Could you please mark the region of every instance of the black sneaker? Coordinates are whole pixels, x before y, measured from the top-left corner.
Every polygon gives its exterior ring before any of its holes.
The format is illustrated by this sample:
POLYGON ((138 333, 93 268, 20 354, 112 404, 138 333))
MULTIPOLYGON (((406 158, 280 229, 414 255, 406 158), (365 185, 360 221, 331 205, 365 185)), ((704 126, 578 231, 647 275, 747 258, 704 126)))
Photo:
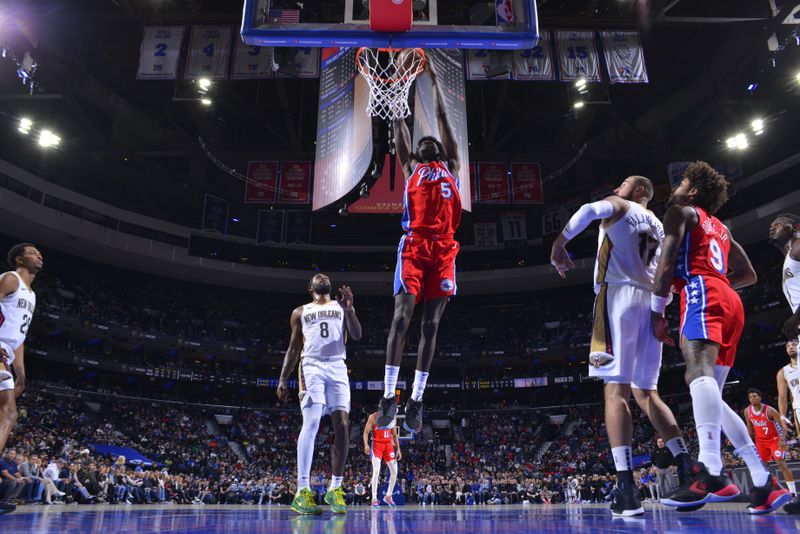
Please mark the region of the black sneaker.
POLYGON ((0 515, 2 515, 10 513, 16 510, 16 505, 11 503, 7 501, 3 501, 1 502, 0 503, 0 515))
POLYGON ((613 517, 630 517, 639 516, 644 514, 644 509, 642 508, 640 498, 636 495, 633 486, 625 491, 616 486, 613 491, 613 499, 610 507, 613 517))
POLYGON ((788 514, 800 514, 800 497, 796 497, 782 508, 788 514))
POLYGON ((416 401, 409 397, 405 407, 405 418, 403 426, 408 431, 418 433, 422 428, 422 413, 423 405, 422 401, 416 401))
POLYGON ((769 513, 776 510, 792 499, 791 493, 786 489, 781 486, 776 477, 770 475, 770 478, 764 486, 754 487, 751 492, 751 503, 747 509, 751 514, 758 515, 769 513))
POLYGON ((388 398, 383 397, 379 403, 378 410, 378 415, 376 419, 376 424, 382 427, 386 427, 392 424, 397 414, 397 406, 394 397, 388 398))
POLYGON ((664 505, 680 508, 687 508, 691 507, 695 509, 700 505, 710 502, 724 502, 732 499, 740 495, 740 489, 725 475, 712 476, 701 462, 695 462, 692 468, 692 475, 686 482, 660 501, 664 505))

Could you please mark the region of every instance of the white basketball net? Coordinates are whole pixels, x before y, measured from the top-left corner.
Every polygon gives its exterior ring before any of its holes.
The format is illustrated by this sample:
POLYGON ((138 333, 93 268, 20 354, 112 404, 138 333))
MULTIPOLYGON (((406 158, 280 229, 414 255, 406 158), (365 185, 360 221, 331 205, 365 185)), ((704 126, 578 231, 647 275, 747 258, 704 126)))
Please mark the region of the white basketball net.
POLYGON ((388 120, 395 120, 407 117, 410 113, 408 102, 410 87, 418 75, 424 71, 426 63, 425 52, 420 49, 380 49, 360 48, 357 53, 356 60, 359 71, 369 85, 369 96, 367 110, 368 115, 388 120))

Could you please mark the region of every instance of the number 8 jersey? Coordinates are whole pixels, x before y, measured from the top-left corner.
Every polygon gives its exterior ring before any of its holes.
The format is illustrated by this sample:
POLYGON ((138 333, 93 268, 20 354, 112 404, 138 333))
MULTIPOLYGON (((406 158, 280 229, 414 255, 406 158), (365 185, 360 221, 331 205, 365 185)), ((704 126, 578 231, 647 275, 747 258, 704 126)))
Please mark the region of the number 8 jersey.
POLYGON ((36 301, 35 293, 28 287, 16 271, 8 271, 5 276, 13 276, 17 277, 19 284, 16 291, 0 299, 0 348, 7 353, 7 360, 9 365, 15 359, 13 351, 23 344, 35 309, 36 301))
POLYGON ((327 361, 342 360, 346 359, 344 316, 343 310, 337 301, 333 300, 325 304, 320 305, 312 303, 304 305, 301 319, 304 342, 301 358, 308 358, 327 361))

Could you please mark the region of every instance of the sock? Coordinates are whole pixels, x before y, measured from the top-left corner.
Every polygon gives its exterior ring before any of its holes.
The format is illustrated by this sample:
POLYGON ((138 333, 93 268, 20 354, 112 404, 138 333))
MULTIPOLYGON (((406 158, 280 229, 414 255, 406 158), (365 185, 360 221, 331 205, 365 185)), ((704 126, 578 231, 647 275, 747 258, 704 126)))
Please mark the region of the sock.
POLYGON ((795 481, 786 481, 786 483, 791 494, 796 495, 796 485, 795 481))
POLYGON ((680 435, 667 441, 666 446, 670 451, 674 458, 682 454, 688 454, 689 452, 684 440, 680 435))
POLYGON ((398 366, 385 365, 384 386, 384 398, 393 398, 395 395, 395 391, 400 367, 398 366))
POLYGON ((769 471, 765 467, 758 454, 755 446, 751 443, 735 450, 735 453, 744 460, 749 469, 754 486, 758 487, 763 486, 768 482, 770 475, 769 471))
POLYGON ((389 461, 388 466, 390 473, 390 477, 388 485, 386 494, 391 498, 393 494, 397 479, 397 461, 389 461))
POLYGON ((297 466, 298 470, 297 491, 298 495, 302 489, 310 489, 309 481, 311 465, 313 460, 314 448, 314 444, 322 413, 323 406, 317 403, 313 403, 302 409, 303 419, 303 425, 297 441, 297 466))
POLYGON ((371 482, 372 497, 372 501, 377 501, 377 495, 380 475, 381 459, 377 457, 373 457, 372 460, 373 472, 371 482))
POLYGON ((621 490, 629 490, 634 488, 633 472, 630 470, 625 470, 621 471, 617 471, 617 487, 621 490))
POLYGON ((615 466, 615 467, 618 472, 627 471, 632 471, 633 468, 632 463, 632 451, 630 446, 620 446, 611 448, 615 466))
POLYGON ((341 487, 343 478, 343 476, 332 476, 331 479, 328 492, 329 491, 331 491, 337 488, 341 487))
POLYGON ((722 472, 722 462, 720 454, 720 439, 721 427, 720 423, 723 413, 723 403, 717 382, 713 377, 701 376, 690 383, 690 391, 692 399, 692 404, 700 450, 698 461, 705 465, 710 474, 717 476, 722 472))
POLYGON ((722 429, 738 455, 745 461, 755 485, 760 486, 766 484, 769 479, 769 472, 764 465, 759 456, 750 437, 745 424, 741 417, 731 408, 723 402, 723 409, 721 421, 722 429))
POLYGON ((422 372, 418 370, 415 370, 415 377, 413 385, 412 395, 412 399, 416 401, 421 401, 429 374, 428 372, 422 372))

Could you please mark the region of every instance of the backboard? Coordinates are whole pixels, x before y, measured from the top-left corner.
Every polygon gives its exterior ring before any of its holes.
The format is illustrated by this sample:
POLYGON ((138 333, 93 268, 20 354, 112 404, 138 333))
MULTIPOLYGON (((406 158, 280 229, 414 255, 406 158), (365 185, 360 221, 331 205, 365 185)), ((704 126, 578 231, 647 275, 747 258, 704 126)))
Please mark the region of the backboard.
POLYGON ((296 3, 283 0, 245 0, 241 33, 243 39, 248 45, 274 47, 358 47, 496 49, 531 49, 539 38, 535 0, 495 0, 495 6, 485 0, 414 0, 415 8, 413 26, 408 32, 384 33, 371 31, 368 22, 368 3, 363 0, 345 0, 341 2, 320 2, 317 7, 305 1, 303 9, 296 9, 296 3))

